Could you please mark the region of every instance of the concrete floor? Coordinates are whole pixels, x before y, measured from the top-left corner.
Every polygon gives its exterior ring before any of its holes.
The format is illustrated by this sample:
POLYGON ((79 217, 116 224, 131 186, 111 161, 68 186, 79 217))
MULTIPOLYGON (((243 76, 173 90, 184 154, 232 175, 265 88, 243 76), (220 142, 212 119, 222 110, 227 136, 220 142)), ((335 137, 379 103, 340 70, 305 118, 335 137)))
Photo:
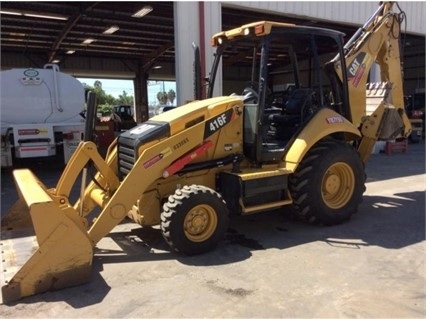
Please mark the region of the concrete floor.
MULTIPOLYGON (((157 229, 143 229, 134 224, 122 224, 100 242, 95 253, 92 280, 87 284, 54 292, 49 292, 26 298, 13 305, 0 305, 0 318, 18 317, 103 318, 135 317, 156 318, 264 317, 319 318, 342 317, 371 318, 424 318, 426 314, 426 279, 425 202, 426 177, 425 170, 425 144, 409 144, 409 153, 373 154, 367 165, 367 190, 359 210, 348 223, 331 227, 310 226, 293 220, 284 210, 243 217, 234 217, 226 237, 215 251, 199 256, 184 257, 170 252, 157 229)), ((2 214, 17 197, 8 171, 2 171, 2 214)), ((34 169, 42 181, 53 186, 58 174, 47 163, 40 163, 34 169)))

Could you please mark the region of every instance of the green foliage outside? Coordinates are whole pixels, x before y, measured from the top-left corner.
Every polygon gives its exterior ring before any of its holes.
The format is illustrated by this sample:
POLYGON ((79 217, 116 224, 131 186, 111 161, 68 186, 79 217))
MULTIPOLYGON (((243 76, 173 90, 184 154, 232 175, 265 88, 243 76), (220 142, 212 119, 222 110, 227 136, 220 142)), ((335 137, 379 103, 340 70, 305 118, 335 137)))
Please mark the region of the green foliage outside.
POLYGON ((158 92, 157 94, 157 98, 161 106, 162 105, 167 105, 168 101, 172 106, 176 96, 175 90, 171 89, 167 92, 163 91, 158 92))
POLYGON ((112 111, 114 105, 134 105, 134 97, 129 95, 125 90, 118 98, 106 93, 102 88, 102 82, 98 80, 94 82, 93 86, 83 83, 84 88, 86 92, 91 91, 96 93, 98 101, 98 113, 102 113, 102 116, 111 115, 112 111))
POLYGON ((161 91, 157 93, 157 98, 160 104, 161 105, 165 105, 167 102, 167 93, 165 92, 161 92, 161 91))

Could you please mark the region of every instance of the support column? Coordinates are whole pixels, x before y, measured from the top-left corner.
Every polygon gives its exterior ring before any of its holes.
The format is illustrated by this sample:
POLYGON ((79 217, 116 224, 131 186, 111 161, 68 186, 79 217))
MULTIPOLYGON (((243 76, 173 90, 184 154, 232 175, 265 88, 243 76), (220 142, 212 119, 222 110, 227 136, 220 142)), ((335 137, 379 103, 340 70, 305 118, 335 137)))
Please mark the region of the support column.
MULTIPOLYGON (((210 40, 213 35, 221 31, 222 31, 222 12, 221 1, 215 2, 204 2, 204 37, 205 45, 204 43, 205 52, 201 52, 204 56, 206 74, 203 74, 203 76, 208 76, 214 59, 213 55, 215 51, 213 47, 211 47, 210 40)), ((222 62, 218 69, 216 77, 215 87, 213 92, 213 96, 221 96, 223 93, 223 81, 222 62)))
POLYGON ((177 106, 184 104, 187 101, 194 100, 193 77, 193 66, 194 54, 192 46, 192 42, 198 43, 200 37, 199 32, 199 19, 198 2, 184 2, 176 1, 174 4, 174 26, 175 48, 175 62, 176 78, 177 100, 177 106))
MULTIPOLYGON (((210 42, 211 37, 216 33, 222 31, 221 6, 221 2, 174 2, 175 51, 177 100, 177 106, 181 105, 187 101, 194 99, 193 72, 194 54, 192 44, 194 42, 199 46, 203 65, 201 67, 203 77, 208 77, 213 60, 213 54, 215 50, 211 47, 210 42)), ((223 83, 222 76, 222 66, 220 65, 217 73, 215 87, 213 95, 219 97, 222 93, 222 87, 223 83)))

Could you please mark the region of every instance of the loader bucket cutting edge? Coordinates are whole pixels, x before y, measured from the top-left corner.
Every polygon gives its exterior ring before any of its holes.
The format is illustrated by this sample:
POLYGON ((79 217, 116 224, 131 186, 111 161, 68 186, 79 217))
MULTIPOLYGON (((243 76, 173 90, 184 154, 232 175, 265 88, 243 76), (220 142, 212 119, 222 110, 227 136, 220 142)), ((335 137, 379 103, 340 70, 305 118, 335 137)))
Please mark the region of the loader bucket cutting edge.
POLYGON ((2 221, 1 246, 2 267, 1 271, 2 303, 8 303, 24 297, 47 291, 59 289, 84 283, 90 280, 93 251, 92 243, 76 212, 74 217, 70 207, 61 207, 55 203, 46 190, 45 186, 36 178, 29 169, 14 171, 14 178, 21 198, 15 203, 2 221), (28 220, 32 221, 32 228, 24 228, 28 220))

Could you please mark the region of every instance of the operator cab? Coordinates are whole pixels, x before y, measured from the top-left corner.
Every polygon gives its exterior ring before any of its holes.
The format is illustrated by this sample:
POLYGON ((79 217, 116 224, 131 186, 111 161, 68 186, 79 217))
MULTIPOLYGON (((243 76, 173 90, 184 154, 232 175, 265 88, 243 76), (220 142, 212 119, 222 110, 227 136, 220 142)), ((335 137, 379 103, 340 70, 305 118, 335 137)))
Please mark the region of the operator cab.
MULTIPOLYGON (((223 87, 223 95, 239 95, 244 102, 244 156, 257 163, 279 162, 283 157, 287 146, 320 108, 329 107, 349 119, 347 90, 345 86, 341 86, 334 69, 334 63, 326 64, 334 58, 339 60, 343 55, 343 34, 332 30, 307 27, 297 27, 293 25, 271 23, 270 32, 257 33, 261 26, 268 30, 268 22, 261 22, 247 26, 247 31, 241 31, 242 34, 229 36, 233 32, 216 34, 213 38, 217 47, 216 60, 214 64, 209 82, 213 84, 219 59, 222 58, 224 72, 223 87)), ((343 59, 340 65, 345 65, 343 59)))

